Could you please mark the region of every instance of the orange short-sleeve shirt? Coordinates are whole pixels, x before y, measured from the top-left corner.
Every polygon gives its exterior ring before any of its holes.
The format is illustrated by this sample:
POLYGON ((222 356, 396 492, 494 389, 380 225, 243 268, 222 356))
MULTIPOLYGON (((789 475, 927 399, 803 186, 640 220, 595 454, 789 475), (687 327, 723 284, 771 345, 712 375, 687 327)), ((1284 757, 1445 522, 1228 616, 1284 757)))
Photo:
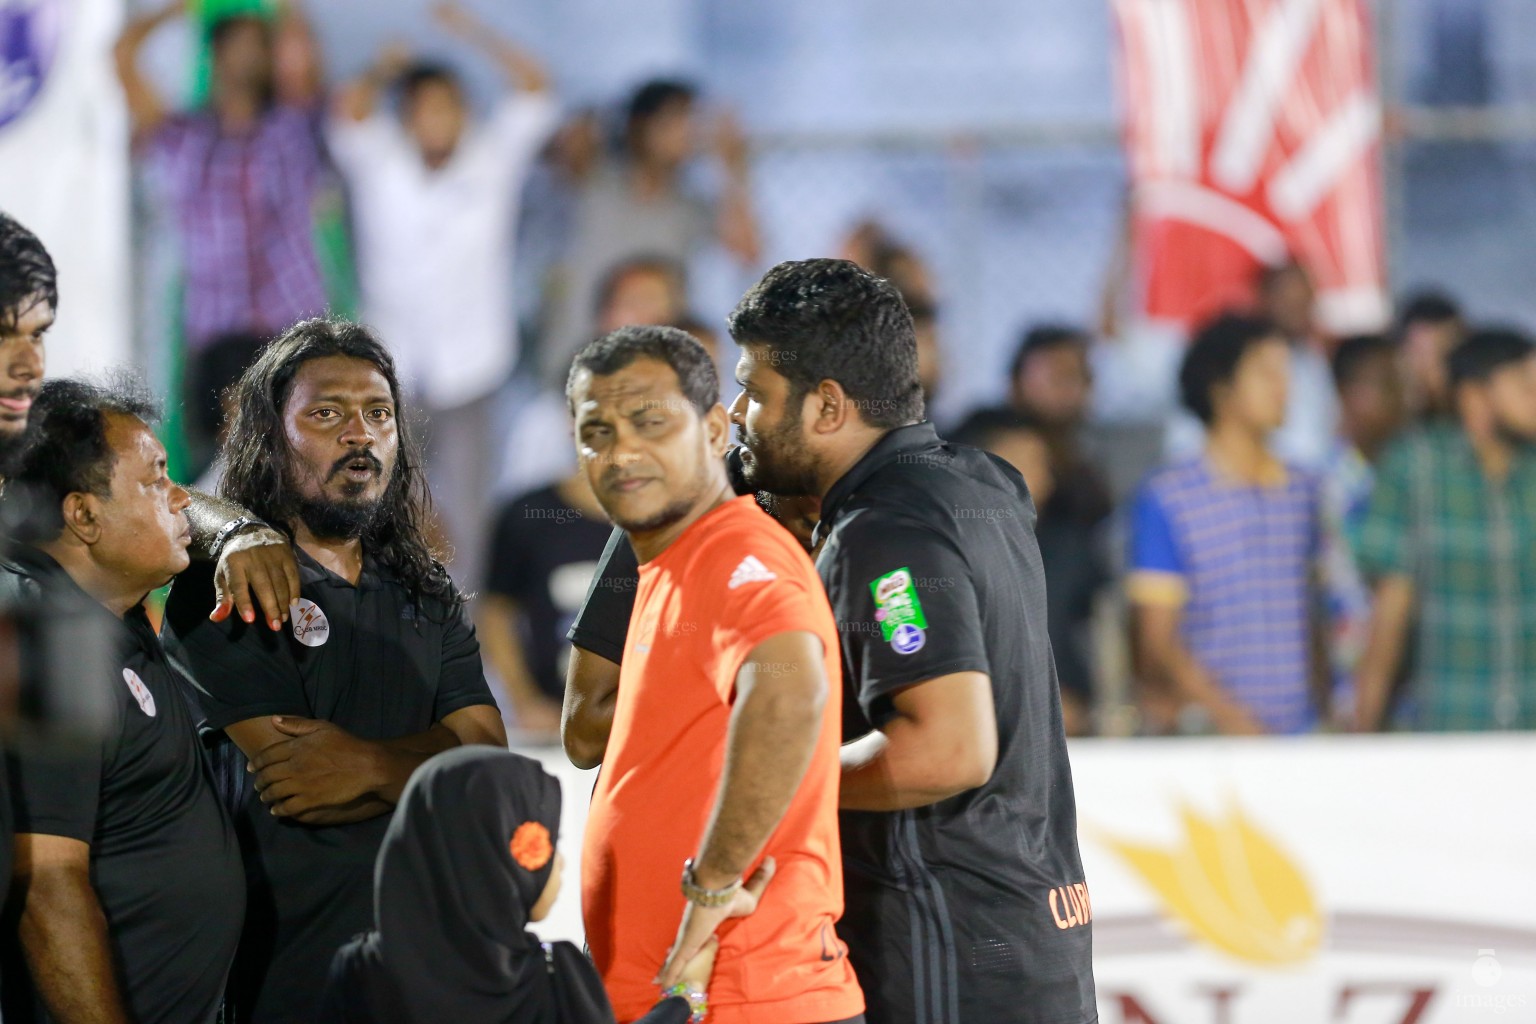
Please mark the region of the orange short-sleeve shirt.
POLYGON ((620 1022, 643 1016, 660 997, 654 979, 675 936, 685 905, 678 885, 685 859, 698 853, 723 773, 736 676, 749 651, 775 634, 810 631, 821 639, 829 691, 813 761, 764 854, 775 857, 779 869, 755 914, 722 925, 720 954, 709 992, 714 1024, 811 1024, 856 1016, 864 1010, 863 997, 833 925, 844 910, 838 824, 841 671, 835 620, 813 565, 788 532, 765 515, 749 496, 732 500, 700 518, 660 555, 641 567, 636 604, 624 651, 614 722, 588 820, 582 862, 583 906, 588 943, 620 1022))

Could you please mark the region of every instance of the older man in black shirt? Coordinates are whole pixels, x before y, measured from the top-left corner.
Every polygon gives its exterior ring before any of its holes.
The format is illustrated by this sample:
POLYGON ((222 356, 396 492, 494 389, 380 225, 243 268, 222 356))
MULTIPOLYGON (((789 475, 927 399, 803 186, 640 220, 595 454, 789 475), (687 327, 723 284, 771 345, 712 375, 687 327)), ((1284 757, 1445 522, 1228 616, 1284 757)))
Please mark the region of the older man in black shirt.
MULTIPOLYGON (((1091 913, 1076 840, 1076 818, 1055 671, 1047 634, 1044 583, 1029 497, 1019 473, 991 455, 940 440, 923 416, 911 320, 895 289, 843 260, 813 260, 777 266, 743 299, 731 317, 731 332, 744 351, 736 373, 743 392, 730 409, 743 438, 744 485, 785 497, 820 497, 821 514, 814 538, 816 564, 839 620, 845 672, 845 737, 841 794, 846 913, 839 927, 868 998, 869 1024, 1089 1024, 1097 1020, 1091 965, 1091 913)), ((621 649, 634 592, 622 581, 635 570, 632 549, 614 543, 570 637, 578 647, 568 685, 565 740, 574 761, 589 764, 602 758, 617 683, 612 653, 621 649)))
POLYGON ((316 1020, 316 1002, 332 957, 343 942, 371 925, 373 862, 399 794, 413 769, 433 753, 461 744, 505 745, 505 733, 481 669, 479 649, 461 597, 424 539, 425 490, 401 410, 393 362, 377 339, 355 323, 315 320, 298 324, 268 346, 236 386, 238 411, 225 445, 222 493, 293 535, 299 557, 302 595, 283 634, 233 619, 209 621, 210 574, 194 572, 178 582, 167 605, 166 633, 195 672, 208 725, 233 741, 234 778, 250 781, 238 799, 237 825, 247 846, 249 911, 231 992, 242 1019, 258 1023, 316 1020))
MULTIPOLYGON (((214 1022, 240 929, 244 897, 239 848, 229 819, 218 800, 183 690, 142 609, 142 599, 188 565, 187 493, 167 479, 165 452, 146 424, 152 409, 141 397, 64 380, 42 386, 25 442, 6 487, 5 504, 32 507, 33 547, 20 542, 0 566, 0 597, 38 605, 61 618, 85 617, 86 638, 108 645, 112 677, 100 681, 110 698, 99 737, 40 749, 19 746, 10 759, 16 807, 15 880, 20 903, 19 937, 38 999, 57 1022, 214 1022)), ((59 650, 28 652, 58 666, 59 650)), ((13 1008, 21 995, 11 978, 6 989, 13 1008)))

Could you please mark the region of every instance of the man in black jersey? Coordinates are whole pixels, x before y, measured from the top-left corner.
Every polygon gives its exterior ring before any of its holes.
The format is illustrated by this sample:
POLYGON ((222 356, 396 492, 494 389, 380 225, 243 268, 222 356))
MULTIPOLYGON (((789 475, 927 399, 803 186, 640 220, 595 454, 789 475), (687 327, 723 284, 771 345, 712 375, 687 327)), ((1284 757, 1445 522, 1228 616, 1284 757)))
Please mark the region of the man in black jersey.
MULTIPOLYGON (((817 496, 821 512, 814 537, 816 564, 839 620, 846 681, 842 836, 847 908, 840 930, 869 999, 870 1024, 1089 1024, 1097 1020, 1091 966, 1091 911, 1077 847, 1075 811, 1055 671, 1047 636, 1043 573, 1033 532, 1034 510, 1020 476, 999 459, 940 439, 923 415, 911 318, 895 289, 844 260, 812 260, 776 266, 744 298, 730 318, 731 334, 744 350, 736 375, 743 391, 730 410, 742 436, 743 485, 784 497, 817 496)), ((601 761, 616 690, 617 668, 633 598, 634 555, 625 543, 612 543, 575 626, 564 735, 568 752, 579 765, 601 761)))
MULTIPOLYGON (((47 249, 35 234, 6 214, 0 212, 0 476, 13 456, 18 456, 33 404, 45 377, 46 336, 54 324, 59 301, 57 270, 47 249)), ((216 584, 211 613, 218 620, 234 615, 253 623, 259 615, 275 631, 287 619, 290 602, 299 596, 299 578, 294 556, 286 538, 250 515, 244 508, 195 492, 184 514, 193 528, 188 552, 192 558, 213 561, 216 584)), ((10 878, 13 829, 9 786, 0 770, 0 878, 10 878)), ((16 601, 31 602, 36 595, 28 589, 17 590, 16 601)), ((8 549, 8 539, 0 535, 0 552, 8 549)), ((4 949, 0 958, 10 957, 16 950, 4 949)))
POLYGON ((144 396, 60 379, 44 385, 2 502, 8 515, 28 508, 27 536, 14 538, 0 564, 0 600, 39 603, 58 617, 80 620, 81 635, 105 647, 110 660, 99 663, 76 641, 63 650, 30 635, 23 651, 64 671, 82 672, 101 689, 98 726, 86 736, 16 745, 9 757, 16 815, 14 889, 19 939, 32 985, 7 963, 6 1019, 27 1020, 33 995, 59 1024, 118 1021, 214 1024, 245 908, 240 850, 200 747, 184 686, 145 615, 142 598, 188 566, 187 493, 166 476, 165 452, 146 424, 154 412, 144 396))
POLYGON ((224 733, 220 757, 245 784, 234 815, 246 856, 248 908, 230 994, 241 1020, 263 1024, 317 1021, 319 995, 335 950, 373 922, 374 862, 397 800, 412 771, 434 753, 460 745, 506 746, 504 729, 483 675, 479 647, 462 598, 426 538, 427 496, 391 356, 365 327, 345 321, 311 320, 296 324, 264 349, 233 390, 239 408, 224 446, 224 492, 290 533, 298 550, 303 587, 288 629, 276 634, 258 625, 207 619, 213 581, 206 567, 194 567, 178 579, 165 606, 166 647, 192 668, 208 729, 224 733))

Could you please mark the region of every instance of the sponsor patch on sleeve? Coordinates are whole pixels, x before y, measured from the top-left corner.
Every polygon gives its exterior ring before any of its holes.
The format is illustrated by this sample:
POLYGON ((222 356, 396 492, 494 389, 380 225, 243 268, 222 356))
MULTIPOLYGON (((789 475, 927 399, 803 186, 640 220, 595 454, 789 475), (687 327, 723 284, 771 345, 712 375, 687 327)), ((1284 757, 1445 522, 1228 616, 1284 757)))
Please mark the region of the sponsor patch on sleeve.
POLYGON ((883 639, 890 644, 896 652, 904 655, 914 653, 924 645, 927 623, 910 569, 903 567, 880 576, 870 584, 876 608, 875 616, 880 625, 883 639))

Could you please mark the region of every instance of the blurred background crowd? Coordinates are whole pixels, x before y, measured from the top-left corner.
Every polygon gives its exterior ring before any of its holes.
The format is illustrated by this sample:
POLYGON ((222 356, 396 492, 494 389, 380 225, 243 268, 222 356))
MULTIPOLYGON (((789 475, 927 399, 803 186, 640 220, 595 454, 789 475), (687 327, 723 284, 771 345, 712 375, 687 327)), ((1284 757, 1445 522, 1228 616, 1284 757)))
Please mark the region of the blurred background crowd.
POLYGON ((132 132, 135 355, 178 409, 165 434, 178 478, 216 488, 222 393, 264 341, 298 318, 330 311, 372 324, 393 349, 425 425, 439 533, 454 576, 475 592, 478 627, 511 724, 531 740, 556 732, 568 628, 610 529, 575 467, 561 386, 573 351, 587 338, 626 323, 674 324, 696 335, 717 357, 728 402, 735 356, 722 316, 765 267, 785 258, 843 255, 898 284, 916 320, 930 415, 948 437, 990 449, 1021 470, 1037 503, 1057 666, 1074 734, 1302 732, 1319 729, 1503 729, 1536 727, 1536 363, 1527 334, 1536 312, 1527 248, 1536 235, 1536 90, 1536 7, 1514 0, 1335 1, 1282 5, 1268 22, 1222 24, 1221 4, 881 3, 738 5, 708 0, 531 4, 182 1, 132 7, 112 54, 132 132))

